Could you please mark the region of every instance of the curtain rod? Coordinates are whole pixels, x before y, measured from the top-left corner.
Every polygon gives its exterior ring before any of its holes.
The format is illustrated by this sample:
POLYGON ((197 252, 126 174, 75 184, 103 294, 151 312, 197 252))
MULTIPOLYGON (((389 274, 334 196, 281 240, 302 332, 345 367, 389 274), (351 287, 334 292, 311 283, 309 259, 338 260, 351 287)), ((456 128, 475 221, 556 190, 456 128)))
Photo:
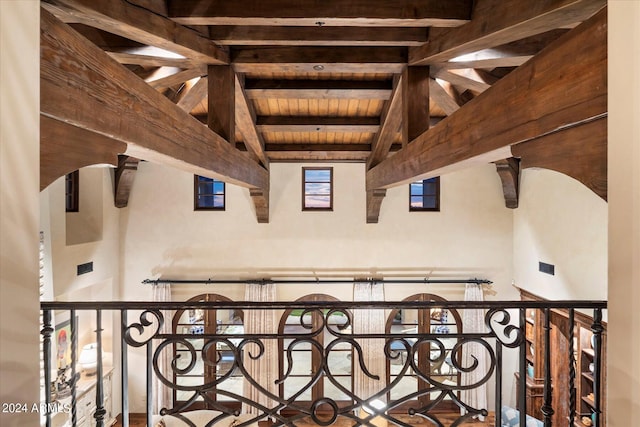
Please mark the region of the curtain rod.
POLYGON ((489 280, 476 278, 464 279, 429 279, 425 278, 423 279, 302 279, 298 280, 290 279, 274 279, 242 280, 224 280, 212 279, 190 280, 178 279, 174 280, 168 279, 146 279, 141 282, 144 284, 159 284, 163 283, 174 284, 259 284, 263 285, 270 284, 320 284, 363 283, 416 284, 468 284, 491 285, 493 282, 489 280))

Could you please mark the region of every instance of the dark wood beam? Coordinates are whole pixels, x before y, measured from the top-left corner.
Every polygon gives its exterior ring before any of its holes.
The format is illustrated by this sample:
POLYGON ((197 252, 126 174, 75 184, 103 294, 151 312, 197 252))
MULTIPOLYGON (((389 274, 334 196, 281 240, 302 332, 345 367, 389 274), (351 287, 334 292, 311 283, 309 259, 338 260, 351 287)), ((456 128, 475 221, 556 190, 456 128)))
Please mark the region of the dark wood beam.
POLYGON ((158 79, 147 81, 152 88, 159 89, 164 89, 178 85, 187 81, 207 74, 206 68, 203 66, 195 68, 184 70, 158 79))
POLYGON ((294 0, 267 0, 244 2, 223 1, 214 3, 207 0, 169 0, 168 5, 169 16, 175 21, 187 25, 235 25, 318 26, 399 26, 420 27, 439 26, 443 27, 458 26, 467 22, 471 16, 472 2, 468 0, 423 0, 419 2, 408 0, 398 0, 391 2, 384 0, 354 1, 329 0, 301 3, 294 0))
POLYGON ((319 26, 310 27, 292 26, 211 26, 209 33, 211 39, 220 45, 247 46, 255 45, 260 46, 276 46, 280 45, 295 46, 420 46, 428 41, 428 30, 423 27, 341 27, 319 26))
POLYGON ((430 79, 429 83, 430 95, 431 99, 448 115, 452 114, 459 109, 461 105, 436 81, 434 79, 430 79))
POLYGON ((341 46, 333 47, 279 47, 245 48, 231 50, 231 59, 236 71, 242 73, 306 72, 313 73, 323 72, 328 73, 400 73, 406 65, 407 59, 407 48, 391 47, 345 47, 341 46))
POLYGON ((293 117, 285 116, 259 116, 256 123, 259 132, 337 132, 374 133, 378 131, 380 127, 380 119, 377 117, 330 117, 308 116, 297 116, 293 117))
POLYGON ((520 168, 519 166, 520 160, 512 157, 511 158, 500 160, 495 162, 497 172, 501 180, 505 201, 505 205, 507 208, 514 209, 518 207, 519 197, 519 182, 520 168))
POLYGON ((130 156, 120 155, 118 159, 118 165, 115 172, 114 189, 114 197, 115 207, 122 208, 127 206, 133 185, 139 162, 139 159, 130 156))
POLYGON ((380 121, 381 122, 380 129, 374 139, 371 153, 367 161, 367 169, 374 167, 385 159, 389 153, 395 137, 402 123, 403 114, 402 113, 402 106, 403 102, 402 98, 404 81, 405 76, 399 75, 394 80, 394 88, 391 98, 385 105, 383 109, 380 121))
POLYGON ((190 59, 182 58, 176 58, 139 54, 127 52, 116 52, 108 51, 107 54, 116 61, 122 64, 140 65, 147 67, 174 67, 186 69, 194 68, 202 64, 190 59))
POLYGON ((77 11, 90 19, 91 26, 134 40, 147 45, 156 46, 204 63, 217 64, 228 64, 229 60, 227 52, 217 46, 211 41, 194 31, 156 13, 123 0, 98 1, 92 0, 55 0, 55 4, 65 6, 77 11))
POLYGON ((386 195, 386 189, 376 189, 372 190, 366 191, 366 204, 367 208, 366 221, 368 223, 378 223, 381 206, 383 200, 386 195))
POLYGON ((98 164, 109 164, 113 166, 118 166, 118 154, 125 152, 127 145, 120 141, 74 126, 70 124, 41 115, 40 120, 40 190, 44 189, 57 179, 83 167, 98 164))
POLYGON ((475 6, 472 21, 458 28, 452 29, 433 28, 430 33, 429 42, 419 48, 411 48, 409 54, 409 64, 414 65, 425 65, 443 62, 465 54, 505 44, 566 26, 566 25, 584 21, 606 5, 606 0, 478 0, 475 6))
POLYGON ((194 108, 202 101, 204 100, 208 93, 208 77, 201 77, 186 93, 182 94, 181 98, 177 101, 177 106, 186 112, 190 112, 194 108))
POLYGON ((341 80, 267 80, 247 79, 245 83, 245 91, 250 99, 270 98, 281 99, 389 99, 392 91, 392 80, 363 81, 341 80))
POLYGON ((405 134, 407 142, 413 140, 428 129, 430 125, 430 111, 429 107, 430 95, 429 87, 430 83, 430 72, 429 67, 408 67, 405 73, 406 75, 405 86, 403 96, 403 110, 405 134))
POLYGON ((207 176, 245 187, 254 188, 268 188, 268 172, 262 167, 181 109, 76 32, 47 12, 41 10, 41 115, 126 143, 126 151, 119 153, 168 165, 199 175, 207 176))
POLYGON ((254 205, 256 215, 258 223, 269 223, 269 191, 261 189, 255 189, 251 188, 253 189, 249 189, 251 198, 254 205))
POLYGON ((246 146, 267 169, 269 162, 264 150, 265 145, 261 134, 256 127, 256 114, 252 103, 248 98, 244 89, 244 80, 243 76, 235 75, 235 95, 236 101, 235 118, 238 129, 241 133, 246 146))
POLYGON ((318 161, 335 162, 365 162, 370 153, 371 144, 288 144, 266 144, 265 148, 268 156, 271 162, 303 162, 307 161, 312 162, 318 161))
POLYGON ((235 72, 231 66, 208 66, 208 117, 207 124, 210 129, 232 144, 235 142, 235 72))
MULTIPOLYGON (((486 83, 479 78, 476 80, 460 74, 446 70, 439 70, 432 74, 434 78, 438 78, 447 81, 452 84, 475 92, 481 93, 490 88, 492 86, 486 83)), ((475 72, 475 69, 470 71, 475 72)))
POLYGON ((504 77, 489 89, 413 141, 404 149, 367 172, 367 189, 387 188, 407 183, 419 178, 434 176, 474 164, 490 162, 511 157, 511 145, 537 138, 563 128, 572 126, 601 116, 607 112, 607 16, 605 9, 567 33, 530 61, 504 77), (566 58, 581 58, 572 62, 566 58))
POLYGON ((476 69, 491 69, 501 67, 517 67, 534 57, 531 55, 526 55, 524 56, 509 56, 490 58, 473 59, 462 61, 454 61, 441 63, 437 64, 440 69, 465 69, 469 68, 476 69))
POLYGON ((579 181, 606 201, 607 197, 607 118, 602 118, 549 134, 531 141, 518 144, 512 147, 513 156, 520 158, 520 165, 521 169, 537 167, 553 170, 565 174, 579 181))

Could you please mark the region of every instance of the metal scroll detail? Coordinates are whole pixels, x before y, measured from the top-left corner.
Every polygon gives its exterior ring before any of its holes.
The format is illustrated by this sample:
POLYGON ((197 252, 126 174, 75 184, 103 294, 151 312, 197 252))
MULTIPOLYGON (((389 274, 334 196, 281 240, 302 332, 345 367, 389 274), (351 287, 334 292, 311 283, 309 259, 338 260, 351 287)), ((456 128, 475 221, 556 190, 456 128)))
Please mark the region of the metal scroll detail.
MULTIPOLYGON (((304 418, 309 418, 317 425, 330 426, 339 416, 351 419, 358 425, 373 426, 374 418, 381 417, 396 425, 407 426, 397 415, 419 416, 439 426, 443 425, 434 409, 447 400, 465 411, 452 425, 459 425, 471 416, 487 414, 487 408, 476 408, 461 399, 459 392, 479 387, 489 381, 495 369, 496 357, 492 345, 486 340, 491 334, 412 334, 407 336, 398 334, 355 334, 351 332, 352 317, 348 311, 340 311, 345 319, 341 325, 330 324, 329 317, 336 314, 336 310, 319 311, 314 309, 303 312, 321 314, 320 321, 313 325, 303 316, 299 319, 303 333, 257 336, 238 334, 229 335, 217 334, 161 334, 153 356, 153 367, 155 374, 163 384, 183 397, 171 408, 162 410, 161 414, 178 416, 198 405, 219 411, 221 417, 238 415, 238 403, 255 408, 259 414, 237 426, 243 426, 268 417, 277 425, 292 425, 304 418), (287 386, 286 397, 271 393, 250 375, 246 362, 265 358, 265 348, 267 340, 279 340, 283 343, 280 355, 286 359, 283 371, 277 383, 287 386), (357 365, 365 376, 381 381, 381 389, 371 396, 357 396, 348 384, 335 373, 335 353, 347 351, 353 365, 357 365), (394 366, 394 379, 387 381, 367 366, 363 341, 385 339, 384 352, 379 355, 394 366), (242 395, 240 390, 231 386, 240 377, 275 403, 268 408, 242 395), (295 354, 302 350, 319 355, 308 375, 302 377, 294 375, 303 369, 295 354), (312 389, 320 383, 334 388, 341 397, 339 401, 325 395, 309 401, 312 389), (195 384, 177 380, 192 375, 201 375, 203 369, 216 373, 195 384), (160 355, 167 350, 173 353, 169 372, 163 372, 159 365, 160 355), (387 402, 384 410, 374 409, 364 416, 359 408, 370 406, 371 402, 379 399, 387 402), (468 346, 474 346, 476 353, 467 363, 463 359, 463 350, 468 346), (458 378, 482 369, 482 373, 469 382, 461 382, 458 378), (422 385, 404 393, 406 381, 412 381, 422 385), (488 362, 486 368, 479 365, 480 350, 488 362), (443 365, 448 369, 449 376, 442 374, 443 365), (317 338, 324 333, 324 343, 317 338), (288 410, 286 416, 280 413, 284 409, 288 410), (442 340, 449 340, 448 347, 442 340)), ((149 327, 149 318, 141 317, 141 323, 149 327)), ((132 326, 140 333, 138 324, 132 326)))
POLYGON ((525 332, 519 327, 511 324, 511 316, 508 310, 504 309, 490 309, 485 316, 485 323, 486 325, 500 342, 504 346, 510 348, 515 348, 521 345, 525 339, 525 332))
POLYGON ((141 313, 139 318, 139 322, 130 325, 124 329, 123 334, 124 341, 129 345, 133 347, 142 347, 153 339, 160 331, 164 323, 164 317, 161 311, 155 309, 153 310, 146 310, 141 313))

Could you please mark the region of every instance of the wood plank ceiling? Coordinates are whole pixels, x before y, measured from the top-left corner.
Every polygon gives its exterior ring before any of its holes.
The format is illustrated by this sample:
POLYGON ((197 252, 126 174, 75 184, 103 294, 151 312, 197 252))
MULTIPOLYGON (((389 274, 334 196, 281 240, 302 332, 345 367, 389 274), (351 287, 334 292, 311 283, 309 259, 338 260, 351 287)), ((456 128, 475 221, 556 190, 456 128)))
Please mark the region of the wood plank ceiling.
POLYGON ((43 0, 43 8, 66 23, 179 107, 205 124, 267 170, 270 162, 364 162, 370 170, 428 132, 430 128, 476 99, 523 64, 606 5, 606 0, 351 0, 249 0, 243 1, 175 0, 43 0))

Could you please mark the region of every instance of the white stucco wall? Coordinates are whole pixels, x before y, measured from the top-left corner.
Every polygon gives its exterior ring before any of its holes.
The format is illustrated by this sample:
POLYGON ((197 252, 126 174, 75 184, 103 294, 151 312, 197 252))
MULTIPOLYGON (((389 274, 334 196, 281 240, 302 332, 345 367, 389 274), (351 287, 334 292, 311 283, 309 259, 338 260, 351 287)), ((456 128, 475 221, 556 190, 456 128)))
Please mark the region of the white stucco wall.
POLYGON ((64 176, 58 179, 41 192, 40 200, 43 207, 41 218, 42 228, 45 232, 45 238, 50 242, 53 267, 52 278, 55 300, 77 300, 79 291, 97 301, 98 294, 104 299, 119 299, 119 225, 120 210, 114 207, 112 172, 108 167, 88 167, 80 170, 80 199, 85 201, 77 213, 65 213, 64 176), (77 276, 77 265, 93 261, 93 272, 77 276), (69 241, 68 227, 78 228, 73 233, 74 239, 69 241), (105 288, 104 282, 114 282, 105 288), (79 239, 83 243, 74 243, 79 239))
POLYGON ((238 277, 269 277, 329 275, 366 276, 408 274, 454 277, 479 276, 495 280, 497 289, 507 289, 511 281, 511 241, 512 211, 505 208, 499 179, 494 167, 490 165, 442 177, 442 212, 408 212, 408 186, 391 189, 383 202, 379 224, 365 224, 364 165, 334 164, 335 196, 333 212, 301 212, 301 166, 296 164, 272 164, 271 170, 270 224, 257 224, 247 189, 227 185, 227 209, 223 212, 193 211, 193 178, 190 174, 149 163, 141 163, 136 178, 136 190, 122 216, 121 238, 123 245, 123 297, 128 298, 146 298, 150 293, 139 281, 152 277, 179 278, 238 277))
POLYGON ((553 171, 541 169, 526 169, 521 172, 519 207, 514 212, 514 278, 517 285, 547 299, 588 299, 607 300, 607 203, 578 181, 565 175, 553 171), (539 262, 555 265, 555 276, 539 272, 539 262))
MULTIPOLYGON (((0 2, 0 230, 0 403, 25 403, 30 410, 32 405, 39 402, 39 329, 38 260, 39 124, 39 2, 34 0, 0 2)), ((0 411, 0 424, 4 427, 21 426, 36 426, 39 422, 37 412, 0 411)))

